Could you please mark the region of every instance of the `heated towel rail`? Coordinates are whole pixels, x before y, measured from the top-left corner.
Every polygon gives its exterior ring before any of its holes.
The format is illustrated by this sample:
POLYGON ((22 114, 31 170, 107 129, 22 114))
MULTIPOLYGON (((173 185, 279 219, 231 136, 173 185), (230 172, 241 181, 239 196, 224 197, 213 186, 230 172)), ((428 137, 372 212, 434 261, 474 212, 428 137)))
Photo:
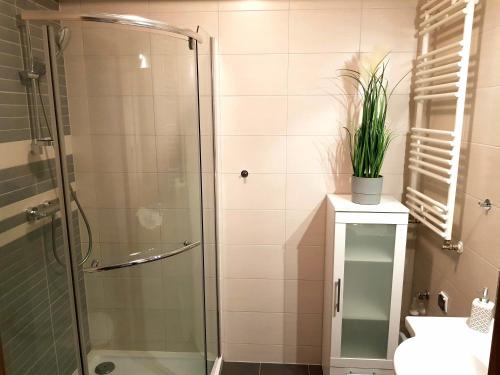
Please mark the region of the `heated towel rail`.
POLYGON ((415 125, 411 128, 408 167, 411 174, 410 186, 406 189, 406 203, 412 216, 444 239, 443 249, 462 251, 461 241, 455 244, 451 243, 454 210, 456 194, 461 140, 464 117, 474 12, 478 0, 422 0, 419 6, 419 11, 417 33, 421 43, 415 65, 414 78, 414 99, 416 103, 415 125), (453 129, 427 128, 426 123, 426 108, 431 102, 445 100, 452 102, 455 111, 453 129), (439 186, 447 192, 446 196, 432 196, 422 188, 421 180, 423 176, 439 186), (450 41, 443 41, 444 31, 455 30, 451 33, 450 41))

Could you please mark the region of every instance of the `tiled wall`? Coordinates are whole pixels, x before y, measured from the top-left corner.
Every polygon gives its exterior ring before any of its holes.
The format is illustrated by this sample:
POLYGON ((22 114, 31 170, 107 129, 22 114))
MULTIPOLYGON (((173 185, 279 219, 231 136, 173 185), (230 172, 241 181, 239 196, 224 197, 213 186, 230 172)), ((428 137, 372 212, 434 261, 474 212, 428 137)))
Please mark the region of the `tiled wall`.
MULTIPOLYGON (((27 207, 39 204, 46 200, 56 198, 54 155, 52 148, 46 148, 42 156, 30 153, 30 127, 26 94, 17 74, 23 69, 20 36, 15 17, 22 9, 58 9, 58 2, 49 0, 33 1, 0 1, 0 212, 0 349, 4 354, 6 375, 28 374, 65 375, 76 370, 76 356, 67 281, 65 270, 56 262, 52 252, 52 240, 50 220, 42 220, 35 224, 27 223, 24 211, 27 207)), ((42 28, 32 24, 31 31, 35 57, 43 59, 42 28)), ((56 220, 55 240, 56 250, 64 260, 60 221, 56 220)), ((68 158, 70 180, 74 179, 71 154, 68 158)), ((64 90, 65 85, 63 71, 61 86, 63 93, 62 100, 65 104, 64 90)), ((65 122, 65 132, 69 134, 69 124, 65 122)), ((46 86, 42 81, 42 92, 46 91, 46 86)), ((46 105, 48 96, 42 95, 46 105)))
MULTIPOLYGON (((326 193, 349 191, 350 166, 340 145, 341 128, 348 120, 346 105, 352 97, 345 95, 337 70, 360 57, 369 57, 371 52, 390 51, 390 79, 394 83, 411 68, 411 61, 415 54, 414 23, 415 1, 395 1, 355 0, 307 1, 289 0, 248 1, 162 1, 81 2, 81 11, 103 11, 136 14, 194 29, 199 24, 216 38, 218 43, 218 146, 220 179, 222 284, 221 293, 224 355, 227 360, 320 363, 323 251, 325 212, 324 197, 326 193), (246 181, 239 176, 242 169, 250 171, 246 181)), ((400 196, 402 191, 405 137, 409 122, 409 80, 405 80, 396 91, 391 107, 390 124, 398 135, 389 153, 384 170, 386 193, 400 196)))
MULTIPOLYGON (((390 51, 390 79, 392 83, 409 70, 415 53, 414 24, 415 3, 411 1, 292 1, 255 2, 235 1, 219 1, 218 22, 220 77, 219 85, 222 224, 224 355, 227 360, 280 362, 320 363, 321 355, 323 281, 323 251, 325 227, 325 193, 349 193, 351 168, 341 143, 342 128, 348 121, 349 97, 345 95, 344 82, 337 79, 339 70, 359 57, 368 58, 382 50, 390 51), (251 174, 245 181, 238 174, 245 168, 251 174)), ((385 192, 400 197, 402 193, 405 137, 409 122, 409 80, 404 80, 393 98, 389 123, 398 135, 391 148, 384 167, 385 192)))
MULTIPOLYGON (((496 110, 500 99, 500 78, 498 67, 500 60, 500 2, 493 0, 483 2, 477 9, 478 15, 473 40, 471 87, 467 108, 459 175, 459 189, 457 194, 454 233, 453 237, 464 242, 464 253, 459 256, 443 252, 440 248, 442 241, 430 231, 423 228, 418 230, 416 247, 414 292, 426 289, 432 292, 428 312, 433 315, 442 315, 437 305, 436 299, 440 289, 445 291, 450 295, 449 316, 469 316, 472 299, 477 297, 483 287, 490 287, 490 298, 495 299, 500 265, 500 241, 497 233, 500 226, 500 179, 497 167, 500 162, 500 140, 496 110), (489 197, 494 205, 489 214, 478 206, 478 202, 489 197)), ((452 124, 453 118, 449 110, 443 107, 430 111, 430 123, 437 123, 441 126, 452 124)))

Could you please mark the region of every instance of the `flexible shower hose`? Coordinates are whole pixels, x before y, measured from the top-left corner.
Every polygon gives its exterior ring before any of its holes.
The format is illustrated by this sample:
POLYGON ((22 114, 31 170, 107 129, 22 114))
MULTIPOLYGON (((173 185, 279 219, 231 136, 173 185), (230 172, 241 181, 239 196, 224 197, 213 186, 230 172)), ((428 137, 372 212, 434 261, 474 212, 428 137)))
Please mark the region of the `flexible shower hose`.
MULTIPOLYGON (((91 227, 85 212, 80 203, 75 192, 69 183, 69 187, 71 195, 76 204, 82 218, 86 227, 87 232, 88 236, 88 245, 87 250, 85 255, 82 259, 78 264, 78 266, 82 266, 90 257, 92 253, 93 247, 93 241, 91 227)), ((49 135, 52 140, 54 139, 52 133, 50 123, 46 112, 45 107, 41 93, 40 87, 40 83, 39 79, 36 79, 37 89, 42 109, 43 115, 47 128, 49 135)), ((52 247, 52 251, 55 259, 61 266, 65 266, 64 262, 62 261, 57 253, 57 250, 55 242, 56 237, 55 232, 55 215, 52 215, 51 225, 52 247)))

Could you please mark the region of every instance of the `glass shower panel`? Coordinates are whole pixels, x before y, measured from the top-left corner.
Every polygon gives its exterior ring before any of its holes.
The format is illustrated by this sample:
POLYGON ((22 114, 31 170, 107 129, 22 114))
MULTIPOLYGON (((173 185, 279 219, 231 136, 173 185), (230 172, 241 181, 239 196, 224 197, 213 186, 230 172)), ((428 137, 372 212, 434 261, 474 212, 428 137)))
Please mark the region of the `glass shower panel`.
POLYGON ((388 336, 394 257, 396 225, 382 224, 346 224, 346 247, 345 251, 342 323, 341 356, 349 358, 386 358, 387 354, 388 336))
POLYGON ((214 156, 213 138, 214 134, 213 111, 213 86, 212 77, 213 57, 213 40, 203 28, 199 27, 197 32, 204 37, 204 44, 198 44, 198 72, 200 84, 200 117, 202 184, 203 198, 203 224, 204 252, 206 324, 207 358, 207 369, 210 373, 219 354, 218 296, 217 241, 217 225, 215 211, 216 206, 214 156))
MULTIPOLYGON (((25 162, 18 164, 5 164, 0 173, 1 194, 0 201, 0 373, 7 375, 57 375, 78 374, 79 353, 77 348, 78 338, 74 326, 71 268, 66 266, 67 254, 67 244, 63 237, 65 233, 61 225, 58 183, 59 160, 50 141, 41 141, 39 147, 33 147, 32 151, 19 146, 8 151, 0 147, 0 153, 4 156, 6 152, 22 155, 25 162), (32 215, 28 216, 25 209, 32 208, 32 215)), ((41 24, 20 25, 22 51, 16 58, 22 59, 25 70, 35 65, 40 74, 25 86, 19 81, 11 81, 18 93, 26 89, 27 96, 16 94, 21 100, 18 107, 31 116, 20 119, 28 126, 38 125, 41 132, 33 132, 36 137, 50 139, 56 134, 50 134, 49 83, 45 70, 47 66, 44 51, 46 41, 41 24)), ((64 74, 62 70, 61 90, 65 89, 64 74)), ((26 140, 18 143, 30 143, 26 140)))
MULTIPOLYGON (((89 319, 90 350, 88 356, 90 372, 106 362, 112 362, 117 371, 127 369, 144 374, 205 374, 203 263, 202 245, 194 246, 202 241, 201 191, 196 50, 190 48, 187 38, 123 26, 77 21, 64 23, 71 29, 71 39, 64 53, 64 63, 68 84, 69 121, 72 131, 71 139, 66 139, 66 148, 73 156, 75 167, 75 189, 90 219, 93 235, 93 254, 84 266, 86 270, 159 256, 193 244, 191 249, 167 259, 100 272, 85 272, 86 306, 89 319)), ((86 248, 88 237, 80 219, 79 234, 82 250, 86 248)))

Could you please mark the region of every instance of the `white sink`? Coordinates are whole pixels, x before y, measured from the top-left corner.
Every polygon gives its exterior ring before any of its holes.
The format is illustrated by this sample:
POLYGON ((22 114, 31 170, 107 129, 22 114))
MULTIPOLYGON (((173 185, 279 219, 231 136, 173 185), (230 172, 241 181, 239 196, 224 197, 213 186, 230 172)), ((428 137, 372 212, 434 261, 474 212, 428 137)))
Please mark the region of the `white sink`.
POLYGON ((492 335, 492 328, 487 335, 468 328, 466 318, 430 317, 406 317, 406 327, 414 337, 403 342, 396 350, 394 360, 396 375, 483 375, 487 374, 492 335))

